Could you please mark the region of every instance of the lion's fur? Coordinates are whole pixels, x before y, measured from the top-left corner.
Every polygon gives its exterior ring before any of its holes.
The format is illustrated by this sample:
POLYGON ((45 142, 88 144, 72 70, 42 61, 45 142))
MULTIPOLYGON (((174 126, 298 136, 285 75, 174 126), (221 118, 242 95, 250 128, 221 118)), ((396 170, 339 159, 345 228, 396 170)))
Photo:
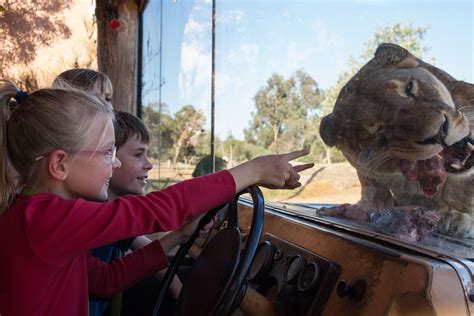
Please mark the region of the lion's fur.
POLYGON ((360 204, 378 208, 396 205, 422 205, 432 207, 443 213, 444 217, 439 229, 443 233, 455 236, 474 238, 474 231, 472 218, 474 207, 474 167, 463 174, 449 174, 438 193, 431 198, 425 197, 417 183, 405 179, 394 162, 398 159, 423 160, 439 153, 443 148, 441 144, 418 144, 423 140, 437 134, 446 117, 449 122, 449 128, 444 140, 446 145, 452 145, 473 132, 474 85, 462 81, 458 81, 443 71, 415 57, 402 47, 392 44, 382 44, 377 49, 375 55, 341 90, 332 113, 323 118, 320 129, 321 136, 327 145, 338 147, 351 164, 357 169, 362 188, 362 199, 360 204), (415 96, 407 95, 407 85, 411 81, 415 96))

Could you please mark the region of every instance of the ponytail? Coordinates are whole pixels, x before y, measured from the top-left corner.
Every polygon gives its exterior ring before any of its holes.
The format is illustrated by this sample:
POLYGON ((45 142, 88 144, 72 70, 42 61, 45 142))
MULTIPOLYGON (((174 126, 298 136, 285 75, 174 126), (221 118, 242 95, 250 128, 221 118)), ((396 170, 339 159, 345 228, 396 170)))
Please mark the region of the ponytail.
POLYGON ((15 176, 16 172, 13 168, 9 156, 7 141, 7 121, 9 117, 11 108, 18 104, 11 99, 16 96, 19 90, 12 82, 5 80, 0 80, 0 137, 0 194, 0 215, 8 208, 15 196, 17 189, 15 176))
POLYGON ((22 92, 12 83, 6 80, 0 80, 0 103, 1 121, 0 154, 2 155, 0 165, 0 214, 9 207, 19 189, 25 186, 34 188, 40 183, 39 170, 43 164, 39 163, 39 157, 45 157, 56 149, 61 149, 73 155, 84 148, 90 130, 94 125, 96 121, 103 121, 105 126, 107 120, 113 119, 113 113, 111 109, 105 106, 101 99, 79 90, 49 89, 40 89, 29 94, 22 92))

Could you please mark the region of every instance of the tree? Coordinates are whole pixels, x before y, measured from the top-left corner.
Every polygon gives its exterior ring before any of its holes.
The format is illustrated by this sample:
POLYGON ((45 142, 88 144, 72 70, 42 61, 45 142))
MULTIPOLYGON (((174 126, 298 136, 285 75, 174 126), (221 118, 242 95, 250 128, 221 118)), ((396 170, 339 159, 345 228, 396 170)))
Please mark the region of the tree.
POLYGON ((150 136, 151 138, 149 146, 149 153, 150 157, 161 160, 167 159, 171 159, 173 154, 173 142, 174 124, 174 120, 170 115, 166 113, 168 107, 166 103, 162 103, 162 109, 161 118, 158 111, 154 110, 159 106, 156 102, 152 102, 143 108, 142 117, 149 130, 150 136))
POLYGON ((70 6, 67 1, 43 1, 6 1, 0 4, 0 35, 2 44, 0 48, 0 75, 3 77, 7 75, 6 70, 14 64, 25 64, 32 61, 36 56, 36 48, 40 45, 44 45, 58 38, 67 38, 72 34, 65 23, 62 11, 70 6))
MULTIPOLYGON (((314 119, 312 126, 319 127, 322 117, 330 113, 334 106, 340 91, 349 80, 354 76, 357 71, 373 57, 376 49, 381 43, 388 42, 397 44, 405 48, 418 58, 423 58, 425 53, 429 51, 429 47, 420 45, 429 27, 415 26, 410 23, 403 24, 399 23, 393 23, 395 24, 383 27, 378 27, 373 35, 365 44, 365 48, 357 59, 351 56, 346 70, 339 74, 339 78, 335 84, 325 91, 325 97, 322 103, 321 112, 314 119)), ((326 150, 325 162, 331 163, 331 149, 325 145, 317 132, 313 134, 313 138, 322 143, 326 150)), ((435 61, 432 58, 432 63, 435 61)))
POLYGON ((173 165, 176 167, 178 159, 183 151, 188 151, 197 144, 199 135, 203 132, 203 128, 206 119, 204 113, 200 110, 198 110, 191 105, 186 105, 175 114, 174 121, 174 129, 173 136, 174 144, 173 165))
MULTIPOLYGON (((195 167, 195 168, 192 174, 192 177, 196 177, 207 174, 212 173, 212 159, 211 155, 207 155, 202 158, 199 161, 195 167)), ((227 166, 227 162, 222 158, 216 155, 215 160, 215 172, 225 169, 227 166)))
POLYGON ((232 135, 229 135, 227 139, 223 142, 223 156, 227 158, 228 162, 228 167, 232 167, 243 161, 249 160, 259 155, 270 154, 272 153, 269 150, 248 142, 235 139, 232 135))
POLYGON ((274 152, 293 150, 301 147, 304 142, 304 131, 308 123, 308 119, 311 115, 319 107, 319 103, 322 95, 315 80, 308 75, 303 70, 299 70, 288 79, 284 79, 281 75, 274 74, 267 80, 267 85, 259 90, 254 98, 256 109, 249 127, 244 132, 246 140, 255 145, 272 150, 274 152))

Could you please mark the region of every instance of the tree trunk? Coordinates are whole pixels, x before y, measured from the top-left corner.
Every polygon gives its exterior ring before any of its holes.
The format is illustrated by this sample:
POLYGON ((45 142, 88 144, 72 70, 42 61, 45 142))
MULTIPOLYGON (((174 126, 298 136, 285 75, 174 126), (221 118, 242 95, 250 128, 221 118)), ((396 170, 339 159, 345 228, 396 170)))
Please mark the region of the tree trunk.
POLYGON ((273 139, 274 149, 278 155, 279 152, 279 146, 278 142, 279 138, 279 134, 278 133, 280 125, 278 124, 274 124, 273 127, 273 133, 274 131, 273 139))
POLYGON ((136 78, 137 32, 139 12, 140 9, 138 4, 144 1, 128 0, 96 0, 96 12, 98 33, 97 52, 98 64, 99 70, 107 74, 110 78, 112 82, 114 91, 112 101, 114 109, 128 112, 133 114, 137 114, 136 101, 136 78), (110 20, 117 17, 121 24, 119 28, 113 29, 109 26, 110 20))
POLYGON ((332 163, 331 158, 331 154, 330 147, 326 145, 323 143, 324 145, 326 154, 325 161, 327 164, 331 164, 332 163))
POLYGON ((175 152, 173 158, 173 168, 176 169, 177 167, 177 160, 178 160, 181 148, 183 145, 184 140, 186 136, 186 129, 184 129, 180 135, 176 143, 175 152))
POLYGON ((173 158, 173 168, 176 169, 177 167, 177 161, 179 156, 181 145, 179 144, 177 144, 175 148, 175 152, 173 158))

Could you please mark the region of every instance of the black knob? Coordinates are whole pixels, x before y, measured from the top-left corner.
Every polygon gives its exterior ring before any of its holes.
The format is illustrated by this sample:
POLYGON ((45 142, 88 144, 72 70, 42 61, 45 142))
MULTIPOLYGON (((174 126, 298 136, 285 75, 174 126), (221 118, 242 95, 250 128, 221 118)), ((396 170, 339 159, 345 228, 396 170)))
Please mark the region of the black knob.
POLYGON ((338 283, 336 291, 337 291, 337 295, 342 298, 343 298, 349 295, 350 288, 351 288, 348 282, 344 280, 343 280, 338 283))
POLYGON ((336 290, 337 295, 342 298, 348 296, 351 300, 355 302, 359 302, 363 298, 366 291, 367 286, 366 281, 362 280, 360 280, 356 281, 353 285, 349 285, 348 281, 342 280, 338 283, 336 290))

